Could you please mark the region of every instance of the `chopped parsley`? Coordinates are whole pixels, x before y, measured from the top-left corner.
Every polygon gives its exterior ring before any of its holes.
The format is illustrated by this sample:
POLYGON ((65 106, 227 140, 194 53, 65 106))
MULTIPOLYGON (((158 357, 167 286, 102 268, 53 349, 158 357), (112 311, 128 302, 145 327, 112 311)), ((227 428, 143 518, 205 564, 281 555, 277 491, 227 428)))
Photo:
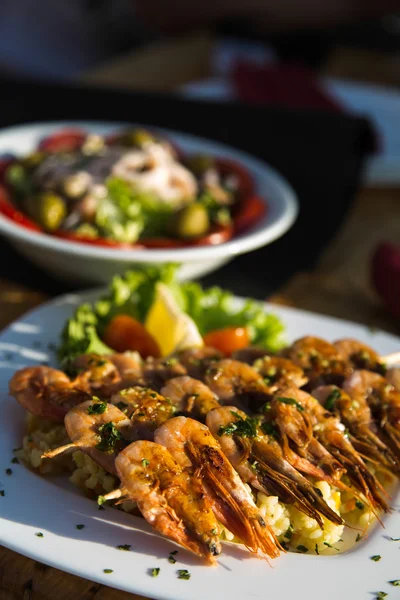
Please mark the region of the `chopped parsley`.
POLYGON ((391 542, 392 541, 397 541, 395 542, 400 541, 400 538, 396 538, 390 537, 391 542))
POLYGON ((381 559, 381 555, 374 555, 369 558, 375 562, 379 562, 381 559))
POLYGON ((89 406, 87 411, 89 415, 97 415, 105 413, 105 412, 107 408, 107 402, 97 401, 96 402, 89 406))
POLYGON ((355 542, 359 542, 362 538, 362 536, 358 533, 356 537, 355 542))
POLYGON ((386 592, 380 591, 378 592, 377 593, 376 599, 379 600, 383 600, 388 594, 386 592))
POLYGON ((113 422, 111 421, 104 424, 99 427, 98 432, 100 436, 100 442, 96 445, 96 449, 104 452, 111 453, 114 451, 117 442, 123 439, 121 434, 115 426, 113 422))
POLYGON ((400 580, 392 580, 388 582, 390 583, 390 584, 397 587, 398 586, 400 586, 400 580))
POLYGON ((19 464, 19 461, 17 457, 14 457, 11 461, 12 464, 19 464))
POLYGON ((107 574, 113 573, 113 570, 111 569, 103 569, 103 572, 107 574))
POLYGON ((242 418, 239 414, 234 411, 231 411, 231 414, 236 417, 237 421, 228 424, 224 426, 220 426, 218 433, 219 436, 226 435, 230 436, 233 435, 237 435, 241 437, 246 437, 253 438, 257 436, 257 432, 258 420, 250 417, 242 418))
POLYGON ((175 564, 177 562, 175 558, 174 557, 178 552, 177 550, 175 551, 170 552, 168 559, 168 560, 171 564, 175 564))
POLYGON ((125 402, 121 401, 114 405, 120 410, 125 413, 127 410, 128 406, 125 402))
POLYGON ((281 544, 282 548, 286 551, 289 551, 289 546, 286 542, 282 541, 281 544))
POLYGON ((83 524, 77 524, 76 527, 79 531, 80 530, 84 528, 86 526, 83 524))
POLYGON ((357 500, 356 500, 355 504, 358 509, 363 510, 365 505, 361 501, 357 500))
POLYGON ((129 544, 124 544, 122 545, 117 545, 116 548, 123 551, 130 551, 131 545, 129 544))
POLYGON ((336 389, 334 389, 329 395, 326 400, 325 405, 325 407, 328 411, 332 411, 334 409, 336 401, 340 398, 341 394, 340 390, 336 389))
POLYGON ((284 404, 288 405, 292 405, 296 407, 300 412, 304 412, 304 407, 298 402, 293 398, 283 397, 277 397, 276 400, 284 404))
POLYGON ((6 475, 10 476, 11 474, 12 476, 12 470, 11 468, 7 468, 5 471, 6 475))
POLYGON ((36 536, 41 538, 45 536, 44 535, 42 532, 39 532, 35 533, 35 537, 36 536))
POLYGON ((213 535, 217 535, 218 534, 218 530, 215 528, 214 527, 211 531, 212 536, 213 535))
POLYGON ((178 569, 178 579, 190 580, 191 575, 188 570, 184 569, 180 569, 179 571, 178 569))
POLYGON ((284 535, 285 538, 289 540, 292 538, 293 532, 293 526, 291 525, 290 524, 287 530, 284 535))
POLYGON ((277 428, 274 424, 265 422, 261 424, 261 429, 264 434, 269 435, 274 438, 277 439, 279 438, 279 433, 277 428))
POLYGON ((270 411, 271 409, 271 403, 268 401, 262 406, 261 411, 265 413, 266 412, 270 411))
POLYGON ((315 551, 317 555, 319 555, 319 551, 318 544, 315 544, 315 551))
POLYGON ((334 547, 334 546, 327 542, 323 542, 323 544, 327 546, 328 548, 335 549, 337 551, 338 551, 340 550, 334 547))
POLYGON ((144 458, 143 458, 141 462, 143 467, 145 468, 150 464, 149 460, 148 460, 144 458))
POLYGON ((106 501, 106 498, 104 496, 100 495, 99 495, 97 499, 97 503, 99 506, 99 507, 103 505, 106 501))
POLYGON ((5 491, 4 490, 0 490, 0 497, 4 497, 5 495, 5 491))
POLYGON ((303 545, 298 545, 300 546, 296 546, 298 547, 296 548, 298 552, 302 553, 306 553, 308 552, 308 548, 303 545))
POLYGON ((160 568, 158 567, 156 568, 152 568, 150 571, 150 573, 152 577, 156 577, 158 576, 160 572, 160 568))

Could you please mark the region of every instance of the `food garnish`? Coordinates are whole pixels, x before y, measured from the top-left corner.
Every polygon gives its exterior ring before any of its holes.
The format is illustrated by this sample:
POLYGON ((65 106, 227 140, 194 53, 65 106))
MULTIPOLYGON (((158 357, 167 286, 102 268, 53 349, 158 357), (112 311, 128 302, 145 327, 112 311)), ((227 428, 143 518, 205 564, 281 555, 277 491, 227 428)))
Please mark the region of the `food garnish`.
POLYGON ((184 569, 180 569, 182 570, 178 570, 178 579, 190 580, 191 575, 188 570, 184 569))

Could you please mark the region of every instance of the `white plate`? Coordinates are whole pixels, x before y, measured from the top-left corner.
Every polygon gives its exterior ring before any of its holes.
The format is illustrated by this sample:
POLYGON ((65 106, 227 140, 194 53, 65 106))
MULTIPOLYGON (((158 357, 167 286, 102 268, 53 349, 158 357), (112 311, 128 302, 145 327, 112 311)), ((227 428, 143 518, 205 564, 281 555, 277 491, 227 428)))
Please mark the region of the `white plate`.
MULTIPOLYGON (((376 130, 379 139, 380 149, 379 153, 368 158, 364 174, 364 183, 368 185, 388 185, 400 183, 400 92, 394 89, 328 78, 321 80, 321 85, 335 98, 339 101, 348 112, 360 116, 364 116, 370 120, 376 130)), ((191 97, 224 101, 235 100, 234 90, 227 80, 220 76, 184 85, 182 89, 183 93, 191 97)))
MULTIPOLYGON (((9 548, 44 563, 99 583, 162 600, 201 600, 249 598, 255 600, 269 598, 305 600, 364 600, 380 589, 389 593, 391 586, 386 582, 399 578, 399 543, 389 541, 387 536, 400 537, 400 518, 397 510, 384 518, 385 528, 376 527, 367 540, 358 544, 352 551, 341 555, 319 556, 288 554, 274 561, 271 567, 263 560, 252 557, 240 547, 224 543, 224 551, 217 568, 206 567, 184 550, 179 550, 176 566, 166 560, 173 545, 152 532, 143 520, 110 508, 99 512, 95 503, 79 495, 78 491, 65 483, 65 478, 47 479, 34 474, 21 465, 10 464, 13 448, 20 446, 23 431, 24 411, 7 393, 8 381, 16 368, 50 359, 47 345, 57 343, 60 328, 77 304, 95 299, 95 293, 64 296, 38 308, 8 327, 0 336, 0 397, 2 420, 0 431, 0 489, 5 489, 5 496, 0 498, 0 543, 9 548), (177 568, 187 568, 192 575, 189 581, 176 579, 177 568), (132 544, 131 552, 121 552, 114 547, 120 544, 132 544), (161 567, 159 578, 152 578, 147 571, 154 567, 161 567), (383 558, 378 564, 369 560, 373 554, 380 554, 383 558), (9 466, 14 471, 10 477, 4 474, 9 466), (105 568, 113 569, 113 574, 103 574, 105 568), (76 524, 85 524, 85 529, 77 530, 76 524), (45 535, 41 538, 34 535, 39 531, 45 535)), ((287 326, 288 341, 309 333, 332 339, 350 335, 370 344, 383 354, 399 350, 400 340, 382 332, 373 334, 366 327, 298 310, 267 305, 267 309, 280 315, 287 326)), ((398 509, 399 495, 392 504, 398 509)))
MULTIPOLYGON (((136 250, 107 248, 63 240, 54 236, 29 230, 0 215, 0 233, 9 239, 26 257, 52 273, 57 277, 84 283, 107 283, 114 274, 123 272, 134 265, 152 263, 160 264, 173 262, 181 264, 180 279, 198 277, 214 270, 234 257, 268 244, 280 237, 291 227, 297 215, 298 205, 295 193, 287 182, 271 167, 250 155, 223 144, 185 134, 141 124, 173 140, 183 151, 230 158, 244 165, 253 176, 256 192, 268 203, 268 210, 255 226, 225 243, 214 246, 191 247, 179 249, 148 249, 136 250)), ((0 130, 0 154, 10 152, 19 155, 32 151, 37 145, 41 138, 65 127, 77 127, 88 131, 106 135, 133 125, 125 123, 87 122, 83 121, 26 125, 0 130)))

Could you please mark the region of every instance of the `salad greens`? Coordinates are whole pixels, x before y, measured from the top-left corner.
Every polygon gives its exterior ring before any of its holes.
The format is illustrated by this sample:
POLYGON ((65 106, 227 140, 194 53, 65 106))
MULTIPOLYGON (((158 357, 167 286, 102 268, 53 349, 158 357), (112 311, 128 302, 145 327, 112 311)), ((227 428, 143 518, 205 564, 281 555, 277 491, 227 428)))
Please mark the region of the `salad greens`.
POLYGON ((147 237, 161 235, 165 229, 169 218, 173 211, 173 206, 161 201, 152 193, 137 190, 130 184, 122 179, 111 177, 106 182, 107 196, 101 199, 96 212, 95 223, 104 237, 127 243, 135 243, 143 234, 147 237))
POLYGON ((203 289, 200 284, 193 282, 179 283, 176 278, 177 265, 169 264, 161 267, 152 266, 132 271, 114 277, 104 295, 92 305, 84 304, 78 307, 72 317, 66 322, 61 335, 61 342, 58 348, 58 357, 63 367, 68 370, 71 362, 76 356, 86 353, 108 354, 114 351, 101 341, 105 326, 117 315, 126 314, 143 323, 154 298, 156 283, 161 282, 167 285, 180 307, 193 319, 202 335, 217 329, 240 326, 247 327, 251 344, 259 345, 271 351, 276 351, 284 345, 283 335, 284 327, 280 319, 274 314, 266 313, 262 303, 248 298, 241 307, 237 307, 233 294, 218 287, 203 289))

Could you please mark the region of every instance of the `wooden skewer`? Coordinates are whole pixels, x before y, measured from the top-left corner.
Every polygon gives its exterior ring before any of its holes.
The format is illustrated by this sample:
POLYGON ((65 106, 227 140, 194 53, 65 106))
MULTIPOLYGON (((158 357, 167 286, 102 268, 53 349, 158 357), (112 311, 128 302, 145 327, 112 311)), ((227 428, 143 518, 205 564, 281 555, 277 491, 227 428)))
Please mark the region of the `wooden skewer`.
POLYGON ((65 445, 57 448, 53 450, 51 450, 44 452, 41 456, 41 458, 53 458, 56 456, 76 450, 76 448, 75 444, 71 443, 72 444, 65 445))

